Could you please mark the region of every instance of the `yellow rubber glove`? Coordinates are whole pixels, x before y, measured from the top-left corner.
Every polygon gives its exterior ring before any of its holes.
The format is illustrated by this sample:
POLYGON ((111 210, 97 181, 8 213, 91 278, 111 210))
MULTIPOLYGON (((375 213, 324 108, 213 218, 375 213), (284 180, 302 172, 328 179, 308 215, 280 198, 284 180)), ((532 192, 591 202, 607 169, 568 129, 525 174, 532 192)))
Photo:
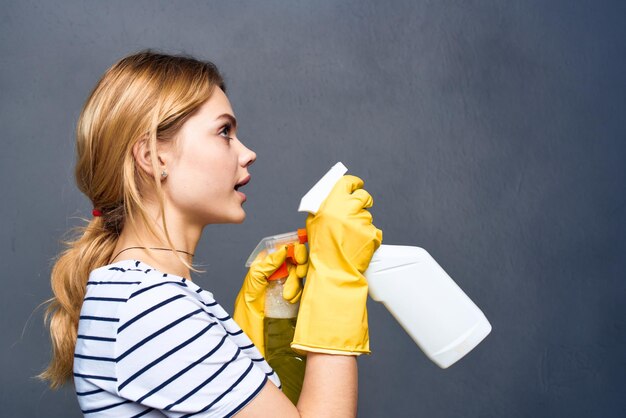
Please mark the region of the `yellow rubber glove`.
MULTIPOLYGON (((250 267, 235 302, 233 318, 252 341, 259 350, 265 357, 264 336, 265 291, 268 283, 267 279, 287 260, 287 245, 262 259, 253 263, 250 267)), ((294 256, 296 264, 288 263, 288 269, 289 275, 285 283, 282 296, 291 303, 295 303, 299 300, 302 293, 302 278, 306 276, 308 265, 308 254, 305 244, 294 244, 294 256)))
POLYGON ((299 310, 294 337, 291 347, 296 350, 338 354, 355 354, 370 353, 366 302, 368 291, 367 281, 362 273, 366 270, 375 251, 382 243, 382 232, 372 224, 372 215, 365 209, 372 206, 373 200, 370 194, 363 189, 363 181, 358 177, 347 175, 339 180, 321 206, 316 215, 309 215, 306 222, 309 247, 309 265, 299 310))

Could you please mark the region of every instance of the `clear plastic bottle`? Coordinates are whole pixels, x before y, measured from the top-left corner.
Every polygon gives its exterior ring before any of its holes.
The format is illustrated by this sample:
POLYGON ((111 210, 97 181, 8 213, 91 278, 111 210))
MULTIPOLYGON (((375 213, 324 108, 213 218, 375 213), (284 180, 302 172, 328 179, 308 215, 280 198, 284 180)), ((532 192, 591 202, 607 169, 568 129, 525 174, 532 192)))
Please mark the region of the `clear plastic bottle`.
POLYGON ((281 381, 283 393, 295 404, 297 404, 300 394, 304 377, 306 362, 306 358, 292 350, 290 346, 294 335, 299 302, 292 304, 283 298, 282 294, 286 277, 276 279, 272 277, 269 281, 266 291, 264 328, 265 351, 266 360, 278 375, 281 381))

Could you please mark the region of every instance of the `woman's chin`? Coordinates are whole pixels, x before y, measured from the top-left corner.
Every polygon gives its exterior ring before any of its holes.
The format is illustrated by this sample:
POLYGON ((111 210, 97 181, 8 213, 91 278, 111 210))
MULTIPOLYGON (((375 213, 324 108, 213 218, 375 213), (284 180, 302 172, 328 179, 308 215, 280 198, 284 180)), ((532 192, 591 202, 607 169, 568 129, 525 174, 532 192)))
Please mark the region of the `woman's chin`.
POLYGON ((239 213, 233 215, 228 223, 239 224, 243 223, 246 218, 246 213, 242 207, 239 212, 239 213))
POLYGON ((242 224, 244 222, 245 218, 245 217, 244 215, 241 219, 235 220, 229 223, 238 224, 242 224))

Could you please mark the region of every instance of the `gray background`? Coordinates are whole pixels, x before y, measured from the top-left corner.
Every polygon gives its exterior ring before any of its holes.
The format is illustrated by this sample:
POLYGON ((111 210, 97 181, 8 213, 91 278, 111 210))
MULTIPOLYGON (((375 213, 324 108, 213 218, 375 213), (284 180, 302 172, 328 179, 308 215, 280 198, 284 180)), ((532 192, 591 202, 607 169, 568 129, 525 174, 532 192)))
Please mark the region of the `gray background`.
POLYGON ((208 226, 196 254, 209 272, 193 278, 229 309, 245 273, 243 262, 261 237, 302 227, 305 216, 295 211, 301 195, 336 161, 343 161, 352 173, 363 178, 376 203, 372 211, 386 243, 424 246, 481 308, 493 325, 492 334, 462 361, 443 371, 424 356, 381 305, 370 301, 372 356, 359 359, 359 417, 615 417, 626 408, 625 270, 626 44, 626 2, 598 1, 292 1, 222 2, 3 1, 0 10, 1 151, 0 156, 0 260, 4 285, 1 293, 0 400, 3 417, 79 417, 80 413, 71 387, 55 392, 33 378, 48 361, 49 343, 38 304, 50 295, 49 272, 64 232, 90 214, 90 203, 76 190, 72 175, 74 158, 73 129, 83 102, 105 69, 122 56, 146 47, 191 54, 214 61, 226 76, 231 101, 241 124, 240 138, 259 154, 246 190, 248 218, 243 225, 208 226))

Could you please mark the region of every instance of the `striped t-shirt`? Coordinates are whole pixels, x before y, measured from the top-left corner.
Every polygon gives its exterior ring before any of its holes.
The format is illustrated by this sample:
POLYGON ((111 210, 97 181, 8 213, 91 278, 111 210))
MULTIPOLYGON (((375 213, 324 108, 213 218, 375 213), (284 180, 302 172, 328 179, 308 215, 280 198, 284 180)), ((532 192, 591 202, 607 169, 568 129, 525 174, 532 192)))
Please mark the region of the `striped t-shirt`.
POLYGON ((212 294, 182 277, 162 273, 139 261, 125 260, 93 270, 90 275, 80 317, 74 360, 74 382, 80 407, 85 417, 225 417, 234 415, 255 396, 269 379, 280 389, 280 380, 251 341, 235 322, 214 299, 212 294))

